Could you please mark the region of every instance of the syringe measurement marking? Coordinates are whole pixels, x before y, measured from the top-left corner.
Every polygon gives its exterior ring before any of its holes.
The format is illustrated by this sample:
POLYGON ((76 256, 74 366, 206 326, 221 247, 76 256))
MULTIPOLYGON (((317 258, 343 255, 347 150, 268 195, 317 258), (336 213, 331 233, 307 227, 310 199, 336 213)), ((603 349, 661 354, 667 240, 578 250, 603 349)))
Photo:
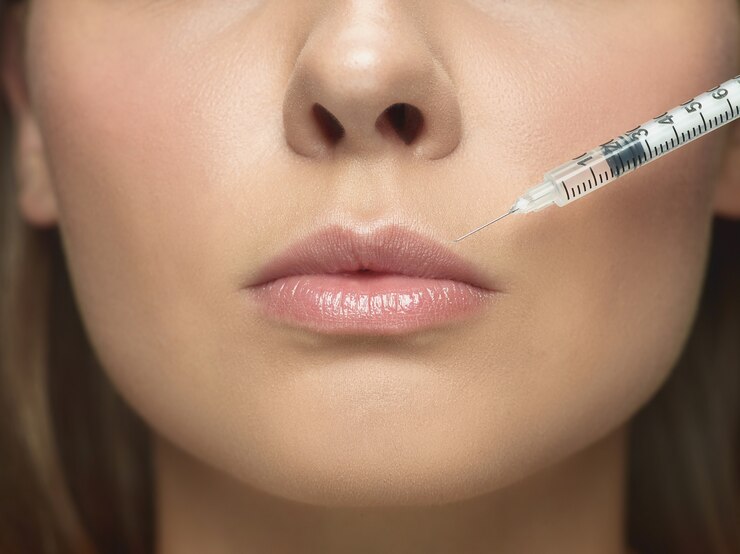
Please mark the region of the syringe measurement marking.
MULTIPOLYGON (((700 135, 704 132, 722 124, 726 121, 728 121, 736 115, 740 115, 740 106, 733 106, 729 99, 725 99, 731 109, 711 118, 708 123, 702 112, 699 112, 704 126, 704 131, 702 130, 701 125, 693 126, 687 131, 682 131, 680 138, 675 125, 670 125, 675 135, 675 140, 671 138, 660 144, 656 147, 651 147, 649 143, 646 139, 644 141, 647 148, 646 152, 632 160, 627 160, 627 169, 632 169, 630 162, 634 163, 634 169, 646 162, 649 156, 651 159, 659 154, 664 154, 700 135)), ((619 152, 616 153, 620 163, 621 173, 625 172, 624 161, 619 152)), ((655 119, 665 116, 665 113, 661 116, 657 116, 655 119)), ((612 177, 614 177, 614 172, 612 169, 612 177)), ((604 182, 600 175, 601 183, 604 182)))
MULTIPOLYGON (((583 185, 583 192, 585 192, 587 188, 590 190, 604 183, 604 179, 609 179, 608 172, 600 173, 598 184, 593 167, 588 167, 593 177, 593 181, 589 178, 576 187, 571 187, 570 189, 566 186, 564 181, 560 182, 566 192, 567 199, 570 199, 570 194, 576 195, 576 193, 581 193, 580 186, 583 185)), ((644 162, 645 157, 640 163, 644 162)), ((629 160, 628 162, 628 169, 629 167, 629 160)))
MULTIPOLYGON (((588 183, 588 190, 592 190, 594 187, 598 187, 599 185, 604 183, 604 178, 609 179, 608 173, 604 172, 599 174, 599 181, 597 184, 596 175, 592 167, 588 167, 591 173, 593 178, 593 182, 590 178, 580 184, 584 185, 583 186, 583 192, 587 191, 586 190, 586 186, 588 183)), ((577 190, 580 194, 580 185, 574 190, 571 186, 570 192, 575 196, 577 190)), ((570 198, 568 187, 566 186, 564 180, 561 183, 566 191, 566 195, 570 198)))
MULTIPOLYGON (((725 98, 729 108, 722 113, 712 116, 707 120, 704 115, 701 104, 692 99, 682 105, 688 113, 697 112, 701 118, 701 123, 684 128, 680 134, 672 119, 683 112, 675 113, 669 116, 667 112, 653 118, 646 123, 656 123, 670 124, 675 138, 670 137, 652 147, 646 137, 649 131, 641 125, 601 145, 601 153, 608 164, 608 171, 599 172, 598 182, 594 171, 595 161, 589 167, 591 178, 567 186, 564 179, 560 183, 568 200, 574 199, 615 178, 636 169, 654 158, 668 153, 674 149, 729 121, 740 114, 740 106, 734 106, 729 98, 725 98)), ((718 86, 706 92, 718 91, 720 96, 712 95, 715 100, 719 100, 728 94, 718 86)), ((580 160, 577 164, 585 166, 592 156, 580 160)), ((578 161, 584 154, 573 159, 578 161)))

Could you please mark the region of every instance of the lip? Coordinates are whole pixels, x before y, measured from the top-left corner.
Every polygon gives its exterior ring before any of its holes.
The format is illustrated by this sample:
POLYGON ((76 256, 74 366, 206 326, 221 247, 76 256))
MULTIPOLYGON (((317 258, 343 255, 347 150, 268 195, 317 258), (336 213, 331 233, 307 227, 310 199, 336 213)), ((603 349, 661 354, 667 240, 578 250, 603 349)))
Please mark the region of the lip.
POLYGON ((264 265, 252 282, 245 287, 262 309, 262 313, 270 319, 322 333, 337 334, 400 334, 433 327, 480 312, 499 291, 485 274, 474 265, 442 244, 419 233, 397 225, 389 225, 365 234, 337 224, 316 231, 304 239, 294 243, 264 265))

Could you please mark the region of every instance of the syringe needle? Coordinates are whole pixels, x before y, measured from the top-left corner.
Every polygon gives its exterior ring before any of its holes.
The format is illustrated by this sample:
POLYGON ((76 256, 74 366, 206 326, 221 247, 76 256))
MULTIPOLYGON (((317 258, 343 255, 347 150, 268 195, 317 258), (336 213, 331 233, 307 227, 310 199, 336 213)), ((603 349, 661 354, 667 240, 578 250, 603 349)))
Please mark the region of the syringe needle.
POLYGON ((493 220, 473 230, 458 238, 453 240, 452 242, 458 242, 467 237, 500 220, 516 211, 513 207, 507 212, 493 220))

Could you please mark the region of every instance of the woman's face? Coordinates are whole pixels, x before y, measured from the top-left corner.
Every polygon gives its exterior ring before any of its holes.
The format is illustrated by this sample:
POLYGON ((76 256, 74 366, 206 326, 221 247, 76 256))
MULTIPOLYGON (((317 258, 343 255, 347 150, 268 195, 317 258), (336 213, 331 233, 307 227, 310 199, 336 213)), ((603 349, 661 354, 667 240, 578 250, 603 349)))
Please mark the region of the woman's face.
POLYGON ((271 494, 318 504, 447 502, 494 490, 580 450, 627 421, 666 379, 690 329, 701 285, 717 182, 727 135, 723 128, 574 205, 509 218, 451 247, 500 288, 497 299, 472 316, 395 336, 325 334, 269 319, 244 289, 268 260, 296 240, 325 225, 339 223, 352 229, 397 222, 445 243, 502 212, 548 170, 738 74, 738 12, 735 0, 581 1, 577 0, 265 1, 37 0, 30 5, 26 67, 29 102, 23 122, 29 137, 38 132, 76 297, 91 341, 114 385, 155 431, 206 463, 271 494), (417 143, 408 144, 373 125, 386 107, 405 100, 417 107, 428 126, 417 143), (327 141, 310 111, 315 102, 334 114, 346 133, 339 141, 327 141))

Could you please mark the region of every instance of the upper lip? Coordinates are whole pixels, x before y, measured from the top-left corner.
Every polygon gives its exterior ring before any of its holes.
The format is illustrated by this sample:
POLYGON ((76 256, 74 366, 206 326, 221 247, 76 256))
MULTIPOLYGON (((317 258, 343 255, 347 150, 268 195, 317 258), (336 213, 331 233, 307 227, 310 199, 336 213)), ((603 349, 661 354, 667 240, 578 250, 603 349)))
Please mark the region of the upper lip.
POLYGON ((415 231, 396 225, 389 225, 368 233, 360 233, 350 228, 333 225, 315 231, 305 238, 294 243, 270 260, 260 270, 250 286, 257 286, 279 278, 293 275, 346 273, 362 270, 385 273, 392 273, 423 278, 448 279, 466 283, 487 290, 495 290, 487 276, 474 265, 439 242, 415 231))

